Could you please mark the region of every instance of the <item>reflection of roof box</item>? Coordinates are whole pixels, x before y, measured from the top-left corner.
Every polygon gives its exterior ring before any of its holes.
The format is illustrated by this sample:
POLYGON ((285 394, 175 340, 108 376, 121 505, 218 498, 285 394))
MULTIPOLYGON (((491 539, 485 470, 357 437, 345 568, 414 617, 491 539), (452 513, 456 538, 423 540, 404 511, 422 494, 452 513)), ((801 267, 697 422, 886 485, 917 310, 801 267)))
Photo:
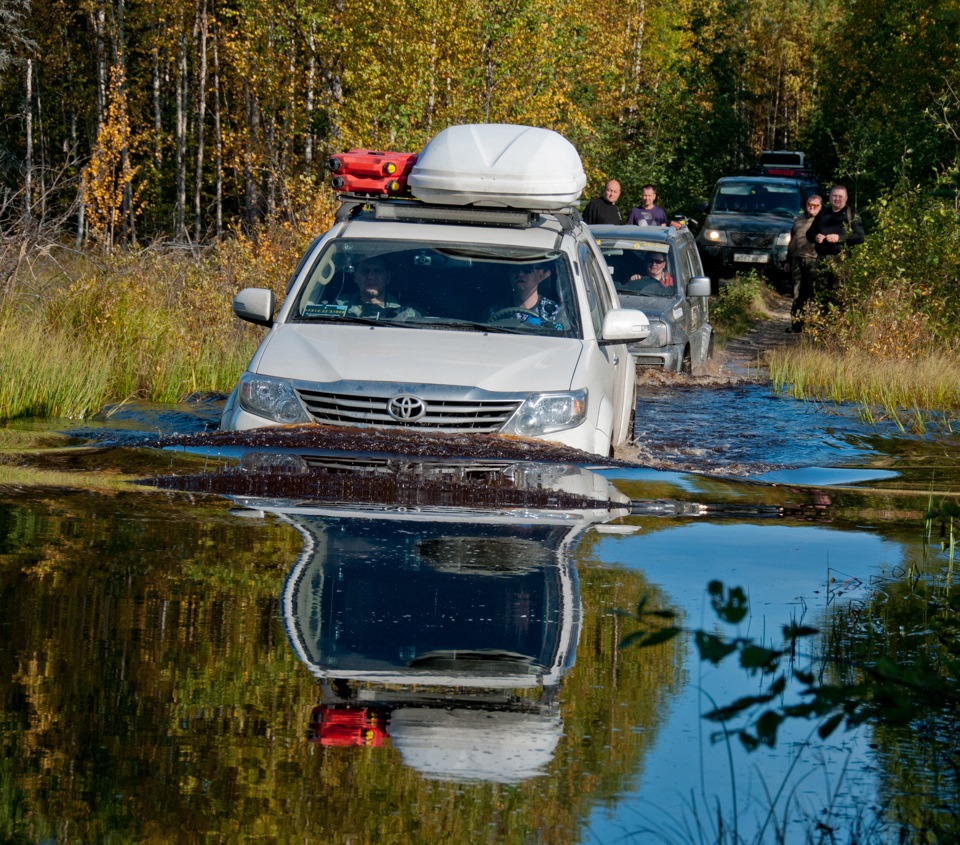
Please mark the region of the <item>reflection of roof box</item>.
POLYGON ((433 138, 422 151, 408 179, 413 196, 424 202, 448 205, 475 205, 537 210, 557 210, 570 207, 577 201, 587 181, 579 155, 571 143, 558 133, 542 128, 501 124, 473 124, 448 127, 433 138))
POLYGON ((405 764, 431 779, 515 783, 543 774, 554 755, 562 730, 562 722, 557 714, 507 712, 486 710, 447 710, 412 708, 399 708, 390 715, 389 732, 393 746, 399 750, 405 764))

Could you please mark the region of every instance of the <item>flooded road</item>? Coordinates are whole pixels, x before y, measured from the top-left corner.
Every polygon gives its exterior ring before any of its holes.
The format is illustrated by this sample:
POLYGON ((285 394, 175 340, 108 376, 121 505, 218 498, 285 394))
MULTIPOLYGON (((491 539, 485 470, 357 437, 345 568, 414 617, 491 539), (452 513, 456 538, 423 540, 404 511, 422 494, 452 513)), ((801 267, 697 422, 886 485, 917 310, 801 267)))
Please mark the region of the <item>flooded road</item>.
POLYGON ((176 407, 122 406, 84 423, 48 421, 14 425, 0 432, 0 657, 0 840, 14 842, 562 843, 887 841, 920 811, 956 793, 948 762, 910 734, 862 728, 818 740, 807 720, 784 724, 775 747, 747 753, 738 742, 715 742, 705 711, 757 692, 762 681, 732 666, 703 664, 688 635, 648 648, 619 648, 638 604, 677 611, 687 629, 718 627, 706 587, 715 578, 749 593, 749 615, 731 634, 779 647, 781 626, 798 622, 821 630, 793 660, 822 667, 835 630, 906 573, 942 582, 953 567, 923 533, 929 500, 958 490, 958 444, 953 434, 905 435, 892 425, 866 426, 853 410, 824 409, 785 399, 748 380, 709 386, 682 381, 641 385, 636 448, 611 461, 578 462, 562 450, 532 449, 522 442, 483 447, 436 438, 390 443, 343 437, 228 437, 215 433, 221 399, 206 396, 176 407))

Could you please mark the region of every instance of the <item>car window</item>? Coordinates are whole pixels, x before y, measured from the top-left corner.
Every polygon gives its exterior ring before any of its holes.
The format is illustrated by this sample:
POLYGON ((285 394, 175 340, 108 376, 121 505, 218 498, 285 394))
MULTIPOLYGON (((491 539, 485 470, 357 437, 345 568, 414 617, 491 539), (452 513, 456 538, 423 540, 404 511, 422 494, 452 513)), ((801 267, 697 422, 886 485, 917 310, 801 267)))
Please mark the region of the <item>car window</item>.
POLYGON ((579 250, 580 261, 584 278, 584 287, 587 299, 591 322, 593 326, 595 334, 599 335, 601 331, 603 316, 609 308, 601 278, 601 272, 596 260, 586 244, 581 244, 579 250))
POLYGON ((499 246, 360 239, 333 239, 316 257, 288 318, 297 322, 385 322, 408 328, 435 330, 468 330, 544 334, 567 337, 582 337, 569 260, 562 252, 499 246))
POLYGON ((692 238, 683 245, 683 253, 686 257, 690 265, 690 273, 691 277, 701 277, 705 275, 700 255, 696 245, 692 238))
POLYGON ((795 184, 762 183, 750 181, 719 183, 715 193, 712 208, 713 212, 730 212, 742 214, 756 214, 767 213, 796 215, 802 211, 803 199, 799 186, 795 184))
POLYGON ((686 291, 687 286, 691 278, 704 275, 700 268, 699 256, 693 243, 684 243, 681 248, 680 253, 680 262, 684 269, 682 274, 683 278, 683 290, 686 291))
POLYGON ((688 271, 680 271, 667 242, 642 238, 616 239, 600 238, 599 247, 619 293, 663 297, 673 297, 677 291, 676 280, 688 271))

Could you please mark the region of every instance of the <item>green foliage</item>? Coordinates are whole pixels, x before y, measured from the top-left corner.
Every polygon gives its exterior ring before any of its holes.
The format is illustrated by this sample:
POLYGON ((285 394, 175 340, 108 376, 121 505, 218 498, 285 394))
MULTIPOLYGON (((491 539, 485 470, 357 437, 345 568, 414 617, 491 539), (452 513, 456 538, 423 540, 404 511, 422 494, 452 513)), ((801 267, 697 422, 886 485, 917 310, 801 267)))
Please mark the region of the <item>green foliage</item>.
POLYGON ((821 177, 848 182, 854 202, 862 206, 901 179, 929 182, 934 174, 957 159, 957 136, 935 132, 928 112, 956 82, 958 63, 958 20, 953 0, 932 0, 921 4, 913 0, 855 0, 841 5, 831 4, 818 54, 818 107, 812 130, 817 161, 823 166, 821 177))
MULTIPOLYGON (((790 719, 816 719, 818 736, 824 740, 843 724, 850 728, 863 723, 903 726, 927 717, 930 711, 952 713, 960 704, 960 644, 956 638, 960 625, 960 587, 937 596, 920 589, 914 607, 922 613, 910 618, 908 634, 926 633, 926 647, 903 658, 862 651, 856 670, 858 679, 843 683, 822 683, 819 669, 794 665, 798 640, 818 635, 816 629, 797 623, 783 627, 783 649, 774 649, 757 643, 747 637, 663 625, 663 620, 674 618, 668 609, 648 609, 645 600, 639 602, 633 617, 639 628, 622 639, 620 646, 651 647, 685 632, 692 634, 701 660, 717 665, 735 655, 744 672, 764 678, 763 690, 707 712, 704 717, 723 726, 715 740, 735 735, 748 751, 764 746, 775 748, 779 727, 790 719), (797 690, 797 701, 791 704, 783 698, 791 682, 797 690), (932 619, 929 613, 931 601, 935 610, 932 619)), ((750 608, 743 588, 726 588, 717 580, 707 586, 712 606, 720 622, 734 627, 745 619, 750 608)), ((885 602, 879 599, 871 626, 876 627, 885 602)))
POLYGON ((811 337, 842 351, 856 351, 887 360, 922 357, 935 351, 960 349, 960 232, 955 222, 956 213, 954 205, 917 188, 886 194, 873 208, 876 223, 863 244, 851 250, 840 274, 839 306, 821 312, 810 321, 811 337))
POLYGON ((767 314, 764 298, 765 282, 754 270, 747 274, 740 274, 720 288, 718 298, 711 303, 710 318, 716 332, 718 340, 722 343, 728 339, 745 333, 767 314))

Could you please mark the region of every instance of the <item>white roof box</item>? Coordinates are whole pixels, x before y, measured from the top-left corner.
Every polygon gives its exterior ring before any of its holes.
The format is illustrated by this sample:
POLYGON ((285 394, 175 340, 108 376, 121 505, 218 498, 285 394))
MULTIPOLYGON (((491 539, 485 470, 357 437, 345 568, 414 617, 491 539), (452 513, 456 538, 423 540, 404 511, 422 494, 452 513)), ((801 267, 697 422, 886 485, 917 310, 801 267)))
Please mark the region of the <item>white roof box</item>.
POLYGON ((558 210, 575 204, 587 182, 579 154, 571 143, 558 133, 544 128, 502 124, 468 124, 449 127, 433 138, 420 154, 407 180, 413 196, 424 202, 448 205, 474 205, 539 210, 558 210))

